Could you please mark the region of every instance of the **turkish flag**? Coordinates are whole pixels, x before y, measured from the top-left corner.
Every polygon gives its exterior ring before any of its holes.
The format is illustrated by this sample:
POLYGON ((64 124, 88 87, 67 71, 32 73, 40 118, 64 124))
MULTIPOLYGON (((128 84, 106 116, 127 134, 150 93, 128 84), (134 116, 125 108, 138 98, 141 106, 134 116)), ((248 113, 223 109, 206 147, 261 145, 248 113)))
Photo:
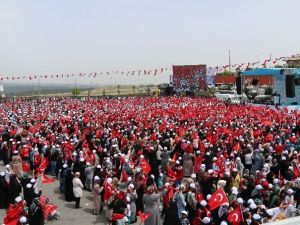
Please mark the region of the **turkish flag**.
POLYGON ((294 171, 293 169, 294 175, 294 179, 298 178, 300 174, 299 168, 298 167, 294 167, 294 171))
POLYGON ((168 165, 166 169, 167 170, 167 174, 171 181, 175 181, 177 178, 176 179, 176 174, 168 165))
POLYGON ((139 166, 140 167, 142 168, 143 172, 143 173, 148 175, 151 170, 151 168, 148 162, 148 161, 143 158, 144 159, 141 159, 139 166))
POLYGON ((146 213, 144 214, 140 211, 138 211, 138 216, 139 216, 141 221, 143 222, 151 216, 151 213, 146 213))
POLYGON ((239 204, 239 206, 230 212, 228 216, 228 221, 233 225, 240 225, 243 220, 243 218, 241 210, 241 206, 239 204))
POLYGON ((126 172, 124 168, 123 167, 121 174, 121 182, 127 182, 128 181, 128 177, 126 172))
POLYGON ((124 214, 114 213, 113 212, 111 220, 114 221, 120 220, 124 218, 126 216, 124 214))
POLYGON ((240 144, 238 141, 233 147, 233 151, 235 152, 239 152, 240 148, 240 144))
POLYGON ((104 195, 103 197, 104 201, 108 200, 112 195, 113 190, 113 186, 110 184, 106 182, 105 181, 104 188, 104 195))
POLYGON ((51 178, 50 179, 47 175, 43 174, 42 181, 43 184, 47 184, 55 182, 55 179, 51 178))
POLYGON ((212 210, 218 207, 227 202, 228 202, 228 200, 224 191, 222 188, 219 188, 211 197, 208 202, 208 204, 210 208, 210 210, 212 210))
POLYGON ((26 173, 30 171, 30 166, 28 162, 24 161, 22 163, 22 168, 25 173, 26 171, 26 173))

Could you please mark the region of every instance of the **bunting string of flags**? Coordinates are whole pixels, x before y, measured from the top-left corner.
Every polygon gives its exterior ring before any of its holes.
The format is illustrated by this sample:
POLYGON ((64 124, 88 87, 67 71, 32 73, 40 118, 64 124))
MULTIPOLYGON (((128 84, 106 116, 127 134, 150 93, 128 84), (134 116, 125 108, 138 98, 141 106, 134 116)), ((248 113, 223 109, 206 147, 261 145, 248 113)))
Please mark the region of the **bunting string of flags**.
MULTIPOLYGON (((167 67, 161 67, 163 68, 136 70, 129 71, 121 70, 114 70, 106 72, 79 73, 71 73, 43 75, 15 75, 11 76, 7 75, 0 75, 0 80, 3 81, 31 80, 50 79, 60 79, 80 77, 95 78, 102 76, 110 76, 115 75, 130 76, 139 75, 137 76, 145 75, 150 76, 150 75, 154 76, 159 75, 172 69, 167 67)), ((279 63, 284 57, 278 57, 273 59, 270 57, 269 59, 265 59, 260 61, 244 63, 236 64, 221 66, 209 67, 217 69, 217 73, 221 73, 227 70, 231 67, 231 69, 236 70, 240 70, 240 71, 252 69, 261 67, 261 66, 265 67, 268 65, 273 66, 279 63)), ((290 56, 293 57, 294 55, 290 56)))

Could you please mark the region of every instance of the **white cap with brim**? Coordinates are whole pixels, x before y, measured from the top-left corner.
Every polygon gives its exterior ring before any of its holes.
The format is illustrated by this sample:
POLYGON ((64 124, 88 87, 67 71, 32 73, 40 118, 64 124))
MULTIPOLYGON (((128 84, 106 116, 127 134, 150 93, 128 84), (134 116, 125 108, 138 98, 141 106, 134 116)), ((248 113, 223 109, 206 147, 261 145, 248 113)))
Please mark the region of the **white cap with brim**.
POLYGON ((27 218, 25 216, 21 216, 23 217, 20 217, 19 222, 22 223, 26 223, 27 222, 27 218))
POLYGON ((203 200, 200 202, 201 206, 205 207, 207 204, 208 203, 204 200, 203 200))
POLYGON ((187 212, 188 211, 181 211, 181 214, 188 215, 187 212))
POLYGON ((254 220, 260 220, 261 218, 259 214, 254 214, 253 217, 254 220))
POLYGON ((30 183, 35 183, 36 181, 33 177, 30 181, 30 183))
POLYGON ((22 201, 22 198, 19 196, 15 198, 15 202, 18 203, 22 201))
POLYGON ((266 212, 269 216, 273 216, 274 214, 273 210, 271 209, 267 209, 266 212))
POLYGON ((204 217, 203 219, 203 223, 206 224, 210 223, 210 218, 208 217, 204 217))

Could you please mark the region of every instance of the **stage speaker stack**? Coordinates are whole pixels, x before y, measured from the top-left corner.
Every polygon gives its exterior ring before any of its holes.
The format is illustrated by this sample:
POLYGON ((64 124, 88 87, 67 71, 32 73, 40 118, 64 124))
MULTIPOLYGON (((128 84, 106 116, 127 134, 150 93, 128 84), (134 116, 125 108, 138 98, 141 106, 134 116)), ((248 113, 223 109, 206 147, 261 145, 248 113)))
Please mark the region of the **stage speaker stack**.
POLYGON ((295 75, 286 75, 285 85, 286 91, 286 97, 290 98, 294 98, 295 96, 295 75))
POLYGON ((173 86, 170 86, 170 85, 166 87, 165 92, 166 96, 173 96, 174 94, 173 86))
POLYGON ((242 87, 241 80, 241 76, 237 76, 236 79, 236 84, 237 94, 240 95, 242 94, 242 87))
POLYGON ((252 85, 255 86, 258 84, 258 79, 255 79, 255 77, 252 81, 252 85))

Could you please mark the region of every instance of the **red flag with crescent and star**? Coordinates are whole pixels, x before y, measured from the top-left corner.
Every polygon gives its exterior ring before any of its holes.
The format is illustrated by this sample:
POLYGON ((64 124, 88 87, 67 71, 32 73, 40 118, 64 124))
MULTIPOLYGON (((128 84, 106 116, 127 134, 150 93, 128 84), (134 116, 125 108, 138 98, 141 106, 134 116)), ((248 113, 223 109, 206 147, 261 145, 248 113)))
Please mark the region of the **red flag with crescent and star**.
POLYGON ((113 192, 113 186, 109 183, 105 181, 104 188, 104 193, 103 200, 106 201, 112 196, 113 192))
POLYGON ((218 207, 227 202, 228 202, 228 200, 224 191, 222 188, 219 188, 211 197, 208 202, 208 204, 210 208, 210 210, 216 209, 218 207))
POLYGON ((149 173, 151 170, 151 168, 148 162, 148 161, 143 158, 144 159, 141 159, 139 166, 140 167, 141 167, 144 174, 149 174, 149 173))
POLYGON ((243 218, 241 210, 241 206, 239 204, 239 206, 230 212, 228 216, 228 221, 233 225, 240 225, 243 220, 243 218))
POLYGON ((151 213, 146 213, 144 214, 140 211, 138 211, 138 216, 139 216, 142 223, 146 220, 151 216, 151 213))

